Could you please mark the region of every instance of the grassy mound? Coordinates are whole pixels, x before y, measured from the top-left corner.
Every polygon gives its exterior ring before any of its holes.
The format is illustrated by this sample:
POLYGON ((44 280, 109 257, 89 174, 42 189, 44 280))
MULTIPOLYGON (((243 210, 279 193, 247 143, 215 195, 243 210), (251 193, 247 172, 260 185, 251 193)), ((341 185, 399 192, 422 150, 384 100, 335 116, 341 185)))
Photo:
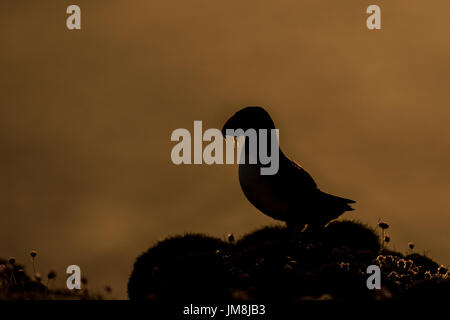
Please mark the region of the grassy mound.
POLYGON ((401 253, 389 250, 383 246, 375 230, 361 223, 352 221, 335 221, 322 229, 293 232, 284 227, 274 226, 264 227, 246 235, 236 242, 232 241, 228 242, 198 234, 171 237, 156 244, 138 258, 136 262, 128 284, 128 293, 131 300, 148 299, 163 301, 206 301, 242 300, 253 299, 292 301, 306 299, 351 299, 356 300, 395 299, 409 297, 441 296, 450 293, 448 283, 447 269, 425 256, 414 253, 405 256, 401 253), (368 290, 366 283, 369 276, 366 272, 368 266, 376 264, 381 268, 382 290, 368 290), (420 294, 437 288, 434 295, 420 294))
POLYGON ((138 258, 136 262, 128 284, 128 293, 130 298, 138 300, 145 299, 159 299, 182 300, 188 297, 190 301, 198 299, 216 300, 228 298, 227 283, 229 279, 229 271, 226 265, 226 259, 229 248, 228 244, 219 239, 197 234, 187 234, 183 236, 171 237, 158 243, 138 258))

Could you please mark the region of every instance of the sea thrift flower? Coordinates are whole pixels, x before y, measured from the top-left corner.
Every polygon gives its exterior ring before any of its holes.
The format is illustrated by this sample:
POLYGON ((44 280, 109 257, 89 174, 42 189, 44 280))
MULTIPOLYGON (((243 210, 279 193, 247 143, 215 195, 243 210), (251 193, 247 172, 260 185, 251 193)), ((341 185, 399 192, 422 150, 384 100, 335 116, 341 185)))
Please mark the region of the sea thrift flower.
POLYGON ((285 264, 284 269, 289 271, 292 270, 292 266, 289 264, 285 264))
POLYGON ((413 261, 411 260, 407 260, 405 266, 406 269, 408 269, 412 267, 413 263, 413 261))
POLYGON ((35 262, 35 259, 37 255, 37 251, 34 251, 34 250, 30 252, 31 259, 32 259, 33 271, 34 273, 38 272, 36 270, 35 262))
POLYGON ((409 269, 408 268, 407 273, 410 277, 412 277, 417 275, 417 272, 414 271, 414 269, 409 269))
POLYGON ((234 243, 235 239, 233 234, 232 233, 228 233, 226 237, 228 242, 230 243, 234 243))
POLYGON ((442 275, 446 275, 448 270, 445 266, 441 265, 438 269, 438 273, 442 275))
POLYGON ((348 271, 350 268, 350 264, 346 262, 341 262, 339 265, 341 269, 348 271))
POLYGON ((47 278, 50 280, 55 279, 57 274, 56 273, 56 272, 52 270, 48 272, 47 278))
POLYGON ((390 265, 393 264, 394 260, 394 257, 391 255, 389 255, 385 257, 385 259, 386 263, 390 265))
POLYGON ((383 231, 389 228, 389 224, 385 222, 381 221, 379 221, 378 225, 383 231))
POLYGON ((406 261, 403 259, 401 259, 397 261, 397 266, 400 268, 405 268, 406 264, 406 261))
POLYGON ((397 280, 399 277, 398 273, 394 271, 393 271, 388 274, 388 278, 391 280, 397 280))
POLYGON ((376 260, 379 265, 382 266, 380 265, 384 264, 385 260, 385 256, 381 255, 377 256, 376 260))

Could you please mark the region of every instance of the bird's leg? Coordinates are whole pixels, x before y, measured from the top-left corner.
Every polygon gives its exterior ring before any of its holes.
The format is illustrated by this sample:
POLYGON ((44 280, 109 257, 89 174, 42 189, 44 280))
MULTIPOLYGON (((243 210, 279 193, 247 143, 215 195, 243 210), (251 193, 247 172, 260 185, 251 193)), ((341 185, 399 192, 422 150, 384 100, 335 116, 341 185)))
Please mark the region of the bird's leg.
POLYGON ((323 226, 320 224, 308 224, 306 228, 302 231, 303 236, 311 241, 315 242, 316 241, 319 239, 323 229, 323 226))
POLYGON ((303 231, 303 232, 308 233, 313 233, 316 229, 317 231, 317 225, 311 224, 307 224, 306 228, 303 231))
POLYGON ((290 221, 286 221, 286 225, 288 230, 288 232, 291 238, 294 242, 298 242, 301 236, 302 230, 304 230, 305 226, 304 224, 301 224, 290 221))

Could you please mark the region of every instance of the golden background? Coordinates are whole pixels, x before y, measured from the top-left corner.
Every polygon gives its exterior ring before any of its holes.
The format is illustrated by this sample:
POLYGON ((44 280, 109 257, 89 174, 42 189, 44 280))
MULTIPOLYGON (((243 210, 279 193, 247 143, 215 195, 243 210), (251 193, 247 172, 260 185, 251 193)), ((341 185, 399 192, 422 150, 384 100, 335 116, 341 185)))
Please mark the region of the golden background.
POLYGON ((391 247, 404 252, 408 241, 414 241, 418 252, 425 252, 440 263, 450 264, 449 211, 450 164, 449 105, 450 61, 449 20, 450 2, 446 0, 420 1, 247 0, 87 1, 24 1, 2 0, 0 4, 0 257, 14 256, 30 270, 29 250, 38 250, 39 271, 44 275, 51 267, 58 272, 58 285, 63 286, 65 266, 79 264, 91 290, 99 290, 107 284, 113 287, 115 297, 126 298, 126 282, 135 258, 158 239, 187 231, 221 236, 228 231, 240 235, 274 222, 250 206, 238 186, 236 165, 174 166, 170 159, 170 133, 177 128, 193 129, 193 120, 203 120, 204 128, 220 128, 226 119, 241 106, 258 105, 266 107, 280 129, 280 142, 284 151, 308 170, 323 190, 357 200, 356 211, 343 216, 360 220, 374 226, 380 217, 390 223, 391 247), (382 8, 382 30, 370 31, 365 27, 366 7, 376 3, 382 8), (66 7, 77 3, 82 9, 82 31, 69 31, 66 27, 66 7))

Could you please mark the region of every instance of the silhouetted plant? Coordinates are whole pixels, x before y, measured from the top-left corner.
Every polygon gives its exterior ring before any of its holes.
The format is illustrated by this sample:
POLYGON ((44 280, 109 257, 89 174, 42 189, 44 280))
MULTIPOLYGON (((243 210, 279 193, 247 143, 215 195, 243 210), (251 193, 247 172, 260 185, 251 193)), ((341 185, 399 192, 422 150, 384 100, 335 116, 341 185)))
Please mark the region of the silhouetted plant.
POLYGON ((37 251, 34 250, 30 252, 30 254, 32 261, 33 269, 33 273, 36 274, 37 270, 36 271, 35 260, 37 256, 37 251))
POLYGON ((388 223, 381 220, 379 220, 378 225, 378 226, 382 231, 381 238, 383 241, 382 245, 383 245, 384 248, 385 241, 384 241, 386 233, 385 233, 388 228, 389 228, 389 224, 388 223))
MULTIPOLYGON (((81 297, 74 291, 66 289, 50 289, 49 287, 42 283, 42 277, 37 271, 32 278, 26 272, 24 267, 16 262, 16 258, 9 258, 7 261, 0 258, 0 300, 4 299, 25 300, 36 299, 40 300, 47 299, 80 299, 81 297)), ((56 271, 49 271, 47 275, 48 283, 56 278, 56 271)), ((89 296, 82 297, 86 299, 101 299, 102 297, 98 295, 89 295, 89 296)), ((36 257, 32 250, 29 255, 33 258, 32 259, 36 257)))
POLYGON ((410 251, 411 249, 411 254, 413 249, 414 249, 415 245, 413 242, 408 242, 408 247, 410 251))

